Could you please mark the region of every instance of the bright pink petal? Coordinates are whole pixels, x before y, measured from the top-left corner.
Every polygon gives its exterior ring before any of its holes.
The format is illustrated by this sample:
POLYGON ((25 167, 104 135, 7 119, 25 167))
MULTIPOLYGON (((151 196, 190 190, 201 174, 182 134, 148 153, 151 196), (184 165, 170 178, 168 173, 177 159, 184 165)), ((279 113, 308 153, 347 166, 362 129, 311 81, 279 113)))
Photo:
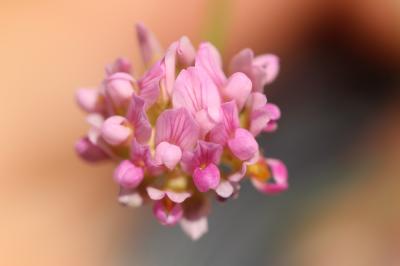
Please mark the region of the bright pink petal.
POLYGON ((104 121, 104 122, 101 128, 101 135, 106 142, 111 145, 116 146, 121 144, 128 140, 128 139, 132 133, 132 130, 128 127, 126 125, 127 121, 125 117, 119 116, 113 116, 104 121))
POLYGON ((235 100, 239 110, 241 110, 245 104, 250 94, 252 88, 252 84, 250 79, 244 74, 240 72, 237 72, 230 76, 227 82, 220 90, 221 94, 225 101, 235 100))
POLYGON ((180 161, 182 157, 182 151, 180 147, 178 146, 164 141, 158 144, 155 151, 155 160, 158 164, 163 165, 164 165, 169 169, 171 170, 175 168, 175 167, 180 161))
POLYGON ((123 160, 118 166, 115 170, 114 173, 114 180, 120 185, 125 188, 127 188, 132 189, 137 187, 142 181, 144 177, 144 172, 142 168, 138 167, 128 160, 123 160))
POLYGON ((151 136, 152 128, 148 119, 144 107, 146 102, 141 98, 137 96, 133 95, 127 114, 127 118, 129 122, 130 122, 134 129, 134 134, 139 143, 147 143, 151 136))
POLYGON ((217 49, 210 43, 205 43, 200 44, 196 58, 195 66, 204 70, 217 86, 218 87, 222 87, 226 81, 226 77, 222 69, 222 62, 221 57, 217 49))
POLYGON ((288 189, 288 175, 286 166, 280 160, 274 159, 266 159, 271 172, 272 178, 274 182, 274 183, 265 182, 261 182, 254 178, 251 179, 254 186, 257 190, 265 194, 271 195, 272 194, 277 194, 282 192, 288 189))
POLYGON ((162 48, 160 44, 154 34, 146 28, 143 24, 139 23, 136 26, 137 37, 142 57, 142 59, 145 65, 148 66, 155 62, 161 57, 162 53, 162 48))
POLYGON ((185 233, 194 241, 195 241, 201 238, 204 234, 208 232, 208 222, 206 217, 201 217, 200 219, 191 221, 193 220, 182 219, 180 222, 181 227, 184 232, 185 233))
POLYGON ((194 151, 185 152, 182 158, 182 162, 181 163, 184 170, 185 171, 191 174, 194 172, 195 168, 199 167, 202 165, 214 164, 218 165, 219 163, 223 148, 220 144, 213 143, 199 140, 197 145, 194 151))
POLYGON ((94 144, 86 137, 81 139, 75 144, 75 149, 78 155, 83 159, 89 162, 97 162, 109 159, 109 157, 101 148, 94 144))
POLYGON ((279 59, 276 55, 270 54, 264 54, 266 55, 261 55, 254 58, 253 64, 258 67, 263 71, 264 75, 262 79, 261 78, 261 83, 263 86, 272 83, 276 78, 279 72, 279 59))
POLYGON ((231 151, 235 156, 241 160, 248 160, 255 156, 257 154, 258 150, 258 144, 254 138, 254 136, 248 131, 242 128, 237 128, 234 133, 234 137, 228 140, 228 146, 231 151))
POLYGON ((237 107, 236 103, 233 101, 232 101, 222 104, 221 108, 222 112, 222 121, 215 126, 209 133, 209 138, 212 142, 224 145, 230 137, 234 134, 235 130, 239 127, 239 119, 237 107))
POLYGON ((175 204, 172 208, 171 210, 167 210, 167 209, 164 204, 163 201, 157 201, 154 205, 153 212, 155 216, 162 225, 171 226, 175 225, 182 218, 183 214, 183 210, 180 204, 175 204))
POLYGON ((193 176, 193 180, 195 185, 200 192, 206 192, 211 189, 215 189, 219 185, 220 179, 220 173, 218 167, 214 164, 208 164, 205 168, 201 168, 199 167, 194 170, 193 176))
POLYGON ((199 137, 199 127, 190 115, 187 110, 183 108, 177 109, 170 109, 163 112, 158 118, 156 124, 156 130, 155 139, 156 145, 162 142, 166 142, 177 145, 183 150, 192 149, 195 145, 199 137))

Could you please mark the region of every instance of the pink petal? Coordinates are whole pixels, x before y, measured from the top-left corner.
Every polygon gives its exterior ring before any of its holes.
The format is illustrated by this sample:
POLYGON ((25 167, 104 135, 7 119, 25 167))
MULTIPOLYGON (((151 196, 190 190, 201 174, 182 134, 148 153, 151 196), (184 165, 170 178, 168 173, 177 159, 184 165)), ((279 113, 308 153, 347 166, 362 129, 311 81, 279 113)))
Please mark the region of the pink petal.
POLYGON ((231 182, 227 181, 221 181, 219 185, 218 186, 215 191, 216 191, 217 195, 223 198, 228 198, 232 195, 234 191, 234 187, 232 186, 231 182))
POLYGON ((127 106, 131 98, 134 91, 132 83, 134 79, 129 74, 120 72, 114 74, 110 76, 106 79, 106 93, 107 97, 111 100, 115 107, 122 107, 127 106))
POLYGON ((165 92, 166 96, 171 97, 174 86, 176 74, 176 52, 178 44, 177 42, 173 42, 167 50, 163 59, 161 63, 164 68, 165 72, 165 77, 163 80, 163 85, 165 92))
POLYGON ((214 124, 220 120, 220 112, 219 112, 221 103, 220 96, 217 88, 206 74, 194 67, 190 67, 187 69, 181 71, 176 80, 172 98, 174 108, 184 107, 194 115, 202 128, 208 129, 210 124, 214 124), (195 114, 200 113, 199 116, 195 114))
POLYGON ((151 198, 149 199, 156 200, 160 200, 164 198, 166 194, 165 193, 165 192, 156 188, 152 187, 147 187, 146 189, 149 197, 151 198))
POLYGON ((262 78, 261 82, 263 86, 271 83, 275 80, 279 72, 279 59, 276 55, 270 54, 264 54, 266 55, 261 55, 254 58, 253 64, 258 67, 260 67, 264 73, 264 77, 262 78))
POLYGON ((258 144, 254 138, 254 136, 248 131, 242 128, 237 128, 234 133, 234 137, 228 140, 228 146, 229 148, 235 156, 241 160, 248 160, 250 159, 257 154, 258 150, 258 144))
POLYGON ((200 219, 192 221, 193 220, 182 219, 180 222, 181 227, 184 232, 194 241, 195 241, 201 238, 204 234, 208 232, 208 222, 206 217, 201 217, 200 219))
POLYGON ((136 188, 142 181, 144 177, 144 172, 142 168, 136 166, 131 162, 128 160, 123 160, 118 166, 115 170, 114 173, 114 180, 120 185, 125 188, 130 188, 128 189, 136 188))
POLYGON ((251 111, 262 108, 266 108, 265 107, 267 103, 267 99, 266 96, 262 93, 258 92, 255 92, 251 93, 246 104, 246 108, 247 108, 251 111))
POLYGON ((99 147, 91 142, 90 141, 87 137, 80 139, 75 145, 75 149, 78 155, 83 159, 89 162, 97 162, 109 159, 109 156, 99 147))
POLYGON ((254 178, 251 179, 252 183, 257 190, 265 194, 271 195, 280 193, 288 189, 288 175, 286 166, 280 160, 274 159, 267 159, 267 163, 270 168, 272 176, 273 179, 275 183, 261 182, 254 178))
POLYGON ((214 164, 218 165, 219 163, 223 148, 220 144, 213 143, 199 140, 197 145, 193 152, 185 152, 182 158, 182 162, 181 163, 184 170, 185 171, 191 174, 193 173, 195 169, 203 164, 206 165, 210 164, 214 164))
POLYGON ((170 109, 163 112, 158 118, 156 124, 156 128, 155 139, 156 145, 164 141, 179 146, 183 150, 188 150, 193 148, 198 140, 200 131, 198 126, 186 109, 182 108, 177 109, 170 109))
POLYGON ((267 112, 269 117, 273 120, 277 120, 280 119, 281 115, 281 112, 278 106, 274 104, 269 103, 265 105, 265 108, 267 112))
POLYGON ((128 59, 124 58, 118 58, 113 64, 107 65, 105 71, 106 71, 106 75, 109 76, 113 74, 118 72, 131 73, 132 68, 131 64, 128 59))
POLYGON ((153 175, 157 175, 161 172, 163 167, 156 163, 156 162, 152 157, 149 146, 145 144, 142 144, 138 143, 134 138, 131 144, 130 155, 131 160, 135 163, 135 164, 140 165, 144 164, 148 172, 153 175))
POLYGON ((209 138, 212 142, 224 145, 230 136, 234 133, 235 129, 239 127, 239 119, 237 107, 235 101, 231 101, 226 103, 222 104, 221 108, 222 112, 222 121, 215 126, 209 133, 209 138))
POLYGON ((127 114, 127 119, 132 125, 134 129, 134 134, 139 143, 147 143, 151 136, 152 128, 148 119, 146 113, 144 109, 145 101, 141 98, 135 95, 133 95, 127 114))
POLYGON ((196 53, 195 49, 187 36, 182 36, 178 42, 177 49, 177 57, 179 62, 182 67, 188 67, 194 64, 196 53))
POLYGON ((167 168, 171 170, 175 168, 175 167, 180 161, 182 157, 182 151, 180 147, 173 144, 171 144, 167 142, 162 142, 157 145, 155 152, 155 161, 159 164, 165 165, 167 168))
POLYGON ((237 72, 230 76, 227 82, 220 90, 221 94, 225 101, 229 101, 234 100, 238 106, 238 110, 241 110, 246 102, 250 94, 252 88, 252 84, 250 79, 244 74, 240 72, 237 72))
POLYGON ((262 108, 255 110, 251 113, 250 118, 250 126, 249 131, 254 135, 252 136, 257 136, 258 134, 264 130, 271 118, 270 117, 268 114, 267 110, 265 108, 262 108))
POLYGON ((177 203, 181 203, 185 201, 185 200, 191 196, 191 193, 187 192, 179 192, 167 191, 165 192, 167 196, 172 202, 177 203))
POLYGON ((104 106, 102 106, 102 105, 99 99, 100 99, 100 94, 98 90, 96 89, 90 89, 82 88, 77 91, 75 95, 76 101, 80 108, 85 111, 89 113, 97 112, 101 112, 104 106))
POLYGON ((148 66, 155 62, 161 57, 162 53, 162 48, 160 44, 154 34, 147 29, 143 24, 139 23, 136 26, 137 37, 142 57, 142 59, 145 65, 148 66))
POLYGON ((165 206, 164 207, 163 201, 157 201, 154 205, 153 212, 155 216, 162 225, 171 226, 175 225, 182 218, 183 214, 183 210, 180 204, 175 204, 172 209, 168 211, 165 206))
POLYGON ((146 104, 146 109, 153 105, 158 99, 160 93, 161 79, 165 77, 165 72, 163 67, 160 62, 155 63, 144 75, 138 82, 138 85, 140 89, 139 96, 145 100, 146 104))
POLYGON ((195 185, 200 192, 206 192, 211 189, 215 189, 219 185, 220 179, 220 174, 219 170, 215 164, 208 164, 204 169, 200 168, 199 167, 194 170, 193 176, 193 180, 195 185))
POLYGON ((116 146, 117 146, 125 142, 130 136, 132 132, 132 130, 123 124, 127 123, 127 119, 121 116, 113 116, 104 121, 104 122, 101 128, 101 135, 105 141, 111 145, 116 146))
POLYGON ((234 56, 231 60, 229 68, 229 72, 232 74, 236 72, 242 72, 247 75, 250 79, 252 79, 252 75, 251 70, 252 72, 252 66, 254 55, 253 51, 251 49, 247 48, 242 50, 234 56))
POLYGON ((222 87, 226 81, 226 77, 222 69, 222 62, 221 57, 217 49, 210 43, 206 42, 201 44, 200 45, 196 58, 195 66, 204 70, 217 86, 218 87, 222 87))
POLYGON ((138 207, 142 205, 144 201, 144 200, 141 194, 138 192, 134 190, 122 188, 121 187, 120 192, 118 198, 119 203, 131 207, 138 207))

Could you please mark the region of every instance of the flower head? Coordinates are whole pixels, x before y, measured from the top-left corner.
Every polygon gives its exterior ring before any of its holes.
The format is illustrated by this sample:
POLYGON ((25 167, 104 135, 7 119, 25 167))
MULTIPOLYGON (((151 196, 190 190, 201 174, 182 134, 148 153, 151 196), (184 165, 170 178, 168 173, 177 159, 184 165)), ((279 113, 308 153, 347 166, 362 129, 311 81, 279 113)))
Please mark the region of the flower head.
POLYGON ((147 28, 140 24, 136 27, 142 59, 146 69, 143 75, 134 74, 129 60, 121 58, 106 67, 105 78, 97 88, 77 90, 76 100, 80 108, 87 113, 90 126, 88 134, 76 143, 75 148, 80 157, 90 162, 115 160, 117 164, 113 176, 120 189, 118 201, 127 206, 140 206, 146 203, 152 203, 154 216, 163 225, 172 226, 179 223, 182 229, 191 239, 196 240, 208 231, 207 217, 210 213, 210 199, 214 197, 221 202, 238 197, 242 180, 249 179, 256 189, 262 193, 272 195, 285 191, 288 187, 286 167, 281 161, 264 157, 256 138, 259 134, 276 130, 281 113, 276 105, 268 102, 262 91, 264 85, 271 83, 278 73, 279 66, 277 57, 269 54, 255 57, 251 49, 245 49, 232 59, 228 77, 224 71, 221 56, 216 47, 207 42, 201 43, 197 50, 186 36, 174 42, 164 51, 155 37, 147 28))

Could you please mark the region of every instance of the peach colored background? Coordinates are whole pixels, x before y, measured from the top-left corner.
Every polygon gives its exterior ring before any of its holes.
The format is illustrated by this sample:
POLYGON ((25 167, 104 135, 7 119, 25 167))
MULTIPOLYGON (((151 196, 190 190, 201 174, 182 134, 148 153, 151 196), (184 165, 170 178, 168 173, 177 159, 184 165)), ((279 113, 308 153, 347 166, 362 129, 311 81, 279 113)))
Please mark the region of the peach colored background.
MULTIPOLYGON (((110 177, 112 165, 88 166, 77 159, 72 148, 75 140, 86 131, 83 115, 76 107, 73 100, 73 93, 77 86, 95 85, 101 80, 104 65, 120 55, 138 59, 138 52, 133 36, 133 24, 137 21, 142 21, 155 31, 164 45, 176 39, 182 34, 186 34, 197 44, 201 39, 202 26, 207 15, 207 2, 199 0, 96 1, 26 0, 2 1, 0 3, 0 70, 1 75, 0 103, 0 167, 1 171, 0 202, 0 265, 113 265, 120 255, 118 243, 124 238, 133 236, 124 235, 124 227, 130 227, 134 218, 129 211, 119 206, 115 200, 116 189, 110 177)), ((315 0, 301 0, 288 1, 239 0, 231 2, 231 20, 227 43, 227 54, 231 54, 241 48, 251 46, 259 53, 267 50, 280 53, 295 53, 296 47, 303 44, 307 31, 330 13, 329 5, 315 0)), ((380 54, 376 57, 397 58, 398 36, 386 27, 394 21, 383 16, 384 12, 374 6, 365 5, 354 11, 361 39, 366 37, 364 27, 374 31, 380 45, 385 45, 390 56, 380 54), (375 23, 369 23, 370 14, 374 14, 375 23)), ((351 5, 344 4, 348 10, 355 10, 351 5)))

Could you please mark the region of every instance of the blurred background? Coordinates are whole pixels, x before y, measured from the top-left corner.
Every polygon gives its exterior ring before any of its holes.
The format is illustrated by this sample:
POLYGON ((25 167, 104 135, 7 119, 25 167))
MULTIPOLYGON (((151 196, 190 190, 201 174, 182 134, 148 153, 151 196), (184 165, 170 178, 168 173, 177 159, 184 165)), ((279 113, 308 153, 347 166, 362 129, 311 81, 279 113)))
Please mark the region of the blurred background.
POLYGON ((400 266, 400 2, 388 0, 170 0, 119 0, 115 1, 41 0, 0 0, 0 113, 0 211, 0 265, 79 265, 113 266, 241 265, 308 266, 321 265, 364 266, 400 266), (196 44, 208 36, 222 48, 226 61, 242 48, 251 47, 258 53, 272 52, 281 56, 281 72, 277 81, 265 89, 269 99, 282 107, 283 116, 278 132, 260 139, 269 156, 281 158, 289 168, 291 189, 278 197, 266 197, 257 193, 248 183, 244 185, 239 199, 223 204, 214 204, 210 220, 210 232, 194 244, 177 228, 165 229, 153 219, 149 208, 129 209, 121 207, 116 201, 117 189, 111 178, 113 165, 107 163, 93 166, 80 161, 74 154, 73 143, 88 130, 83 115, 75 105, 73 97, 76 87, 98 85, 103 75, 103 66, 119 56, 127 56, 141 69, 138 50, 134 37, 133 24, 141 20, 156 33, 164 46, 185 34, 196 44))

